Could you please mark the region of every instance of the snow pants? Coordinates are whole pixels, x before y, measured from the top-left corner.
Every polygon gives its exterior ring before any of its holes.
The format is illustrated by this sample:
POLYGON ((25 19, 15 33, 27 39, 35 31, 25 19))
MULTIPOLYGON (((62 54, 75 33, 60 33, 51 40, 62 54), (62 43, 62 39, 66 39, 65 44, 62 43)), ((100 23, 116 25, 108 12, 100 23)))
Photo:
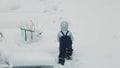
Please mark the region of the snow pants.
POLYGON ((59 50, 59 59, 61 59, 65 60, 65 57, 68 56, 72 56, 72 51, 73 51, 72 47, 72 43, 71 45, 60 45, 59 50))

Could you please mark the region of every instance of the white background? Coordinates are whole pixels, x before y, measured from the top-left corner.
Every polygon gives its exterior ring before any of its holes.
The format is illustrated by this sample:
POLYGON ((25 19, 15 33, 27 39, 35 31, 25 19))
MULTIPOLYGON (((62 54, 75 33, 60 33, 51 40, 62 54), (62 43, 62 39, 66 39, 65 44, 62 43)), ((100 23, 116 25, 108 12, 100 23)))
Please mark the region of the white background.
POLYGON ((80 60, 79 59, 80 68, 120 68, 120 64, 119 66, 120 60, 120 53, 119 55, 120 49, 120 19, 119 21, 120 15, 120 1, 118 0, 57 0, 59 1, 51 0, 52 1, 48 0, 19 0, 21 1, 15 0, 10 0, 12 1, 6 0, 0 0, 0 29, 15 29, 19 27, 20 23, 25 21, 27 19, 36 19, 36 17, 38 18, 40 22, 42 22, 47 26, 44 26, 43 30, 46 29, 44 30, 49 31, 53 29, 55 30, 54 35, 56 34, 59 29, 60 28, 56 26, 59 26, 59 21, 57 20, 61 17, 66 20, 70 22, 70 29, 73 33, 74 37, 74 47, 80 60), (51 11, 53 10, 48 11, 48 13, 43 13, 44 10, 49 8, 48 6, 50 6, 54 4, 59 8, 61 8, 56 12, 51 11), (43 4, 42 2, 38 3, 38 1, 47 1, 43 4), (56 20, 55 25, 51 24, 55 19, 55 22, 56 20), (46 6, 47 7, 40 7, 42 6, 46 6), (14 7, 16 8, 18 9, 14 9, 14 7))

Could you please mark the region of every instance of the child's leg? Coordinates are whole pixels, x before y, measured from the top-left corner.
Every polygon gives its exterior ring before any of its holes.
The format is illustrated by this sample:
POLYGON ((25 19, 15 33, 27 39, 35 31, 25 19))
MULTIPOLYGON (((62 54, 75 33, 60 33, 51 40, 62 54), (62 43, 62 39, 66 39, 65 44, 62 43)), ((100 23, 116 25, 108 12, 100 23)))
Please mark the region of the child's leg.
POLYGON ((65 58, 66 53, 66 49, 65 46, 60 46, 59 51, 59 58, 65 58))
POLYGON ((59 52, 59 63, 63 65, 64 65, 65 61, 66 51, 66 49, 64 45, 60 45, 59 52))
POLYGON ((66 51, 67 55, 67 57, 68 57, 72 56, 73 52, 72 45, 71 45, 69 46, 68 46, 66 51))
POLYGON ((61 58, 60 57, 58 63, 62 65, 64 65, 65 61, 65 59, 61 58))

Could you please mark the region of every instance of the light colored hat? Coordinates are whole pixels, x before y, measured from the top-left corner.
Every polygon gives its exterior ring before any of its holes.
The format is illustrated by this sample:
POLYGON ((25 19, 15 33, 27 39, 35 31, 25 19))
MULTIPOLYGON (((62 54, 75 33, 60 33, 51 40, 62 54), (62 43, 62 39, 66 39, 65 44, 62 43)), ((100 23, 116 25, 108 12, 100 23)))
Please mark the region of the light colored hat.
POLYGON ((66 21, 62 21, 61 24, 61 30, 65 31, 68 30, 68 22, 66 21))

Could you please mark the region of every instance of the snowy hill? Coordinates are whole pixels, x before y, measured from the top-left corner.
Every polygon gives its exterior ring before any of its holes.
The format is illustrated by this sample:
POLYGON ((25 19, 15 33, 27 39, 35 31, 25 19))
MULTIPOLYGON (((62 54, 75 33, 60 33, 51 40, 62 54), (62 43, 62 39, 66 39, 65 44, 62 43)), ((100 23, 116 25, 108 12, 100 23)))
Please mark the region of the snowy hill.
POLYGON ((24 54, 21 50, 22 48, 22 51, 26 51, 28 54, 27 50, 36 54, 43 52, 47 53, 47 55, 51 56, 55 68, 120 68, 120 64, 119 66, 120 61, 119 57, 120 57, 119 53, 120 49, 120 29, 119 25, 120 19, 119 21, 120 15, 120 5, 120 1, 118 0, 0 0, 0 32, 3 32, 5 39, 4 38, 4 43, 9 48, 11 52, 17 50, 19 53, 24 54), (59 30, 59 25, 61 20, 66 20, 69 22, 70 26, 70 30, 72 31, 74 38, 74 42, 73 47, 75 51, 74 50, 73 60, 71 61, 66 61, 65 66, 61 66, 57 64, 58 48, 58 42, 56 41, 56 37, 57 33, 60 29, 59 30), (24 43, 26 42, 21 41, 21 33, 19 27, 21 23, 30 22, 31 19, 35 21, 37 20, 39 25, 38 29, 39 29, 43 32, 42 36, 38 41, 29 43, 24 43))

